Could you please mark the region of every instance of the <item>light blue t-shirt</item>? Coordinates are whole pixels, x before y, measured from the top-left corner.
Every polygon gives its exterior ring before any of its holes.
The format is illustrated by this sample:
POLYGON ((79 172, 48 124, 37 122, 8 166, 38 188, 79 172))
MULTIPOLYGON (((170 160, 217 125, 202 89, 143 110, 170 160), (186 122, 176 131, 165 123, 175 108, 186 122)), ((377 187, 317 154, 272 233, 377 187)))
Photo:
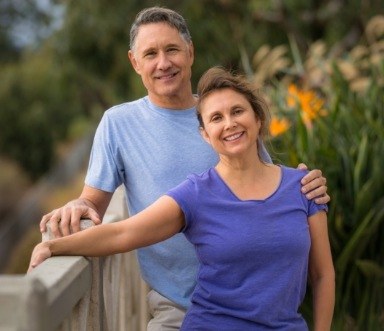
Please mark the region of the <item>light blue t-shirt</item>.
MULTIPOLYGON (((156 200, 167 191, 182 182, 190 173, 200 173, 215 165, 218 161, 218 157, 212 149, 202 138, 199 131, 195 108, 180 110, 173 110, 160 108, 151 103, 147 96, 138 100, 113 107, 105 112, 96 132, 85 183, 90 186, 108 192, 112 192, 123 183, 127 194, 128 209, 131 216, 138 213, 156 200)), ((149 286, 174 302, 186 308, 190 305, 190 297, 195 285, 198 262, 193 246, 188 242, 183 234, 177 234, 171 238, 158 244, 138 250, 138 258, 142 276, 149 286)), ((263 154, 266 161, 270 163, 270 158, 267 152, 263 148, 263 154)))

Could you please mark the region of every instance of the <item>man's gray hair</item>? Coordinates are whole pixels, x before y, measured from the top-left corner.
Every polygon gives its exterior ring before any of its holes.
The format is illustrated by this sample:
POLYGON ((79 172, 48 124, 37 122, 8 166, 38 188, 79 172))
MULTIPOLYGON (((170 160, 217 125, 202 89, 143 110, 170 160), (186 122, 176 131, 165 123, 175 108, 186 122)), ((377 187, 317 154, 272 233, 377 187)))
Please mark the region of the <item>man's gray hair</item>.
POLYGON ((130 49, 133 50, 135 46, 136 39, 140 26, 147 24, 154 23, 159 23, 163 22, 174 28, 176 28, 184 40, 189 43, 192 39, 185 20, 182 16, 173 10, 161 7, 156 6, 154 7, 146 8, 138 13, 131 27, 130 34, 130 49))

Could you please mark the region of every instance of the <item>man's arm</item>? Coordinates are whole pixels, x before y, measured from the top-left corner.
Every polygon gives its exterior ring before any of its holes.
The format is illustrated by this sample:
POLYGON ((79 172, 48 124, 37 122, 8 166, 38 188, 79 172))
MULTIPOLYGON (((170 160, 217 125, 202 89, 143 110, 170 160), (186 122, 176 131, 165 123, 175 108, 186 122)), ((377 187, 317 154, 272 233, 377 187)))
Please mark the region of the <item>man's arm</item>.
POLYGON ((96 225, 101 223, 102 219, 112 197, 113 193, 107 192, 93 188, 89 186, 85 185, 79 198, 71 201, 59 208, 54 210, 43 216, 40 225, 40 231, 45 233, 47 222, 50 222, 51 231, 56 238, 69 235, 71 233, 80 231, 80 220, 86 218, 91 219, 96 225))
MULTIPOLYGON (((321 170, 315 169, 316 170, 311 170, 308 174, 303 177, 301 181, 302 187, 302 192, 306 195, 307 199, 314 199, 315 204, 324 204, 330 202, 330 197, 327 193, 327 188, 326 184, 327 182, 325 177, 323 177, 321 170)), ((307 166, 302 163, 298 165, 298 169, 307 170, 307 166)))

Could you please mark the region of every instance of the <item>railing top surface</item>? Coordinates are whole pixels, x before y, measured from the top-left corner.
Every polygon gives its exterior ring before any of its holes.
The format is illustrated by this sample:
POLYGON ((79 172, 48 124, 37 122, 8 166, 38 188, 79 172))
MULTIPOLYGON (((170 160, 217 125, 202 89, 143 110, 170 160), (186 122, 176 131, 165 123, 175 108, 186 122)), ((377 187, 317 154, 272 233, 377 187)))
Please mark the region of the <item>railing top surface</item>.
MULTIPOLYGON (((92 263, 87 258, 78 256, 64 256, 49 258, 27 275, 0 275, 0 330, 54 330, 70 313, 78 301, 85 296, 90 296, 91 285, 93 293, 100 293, 100 288, 94 287, 94 275, 101 282, 100 262, 92 263)), ((108 223, 120 220, 127 217, 123 191, 121 187, 115 194, 109 209, 102 222, 108 223)), ((81 220, 81 230, 94 226, 92 220, 81 220)), ((48 231, 43 236, 43 241, 53 238, 48 225, 48 231)))

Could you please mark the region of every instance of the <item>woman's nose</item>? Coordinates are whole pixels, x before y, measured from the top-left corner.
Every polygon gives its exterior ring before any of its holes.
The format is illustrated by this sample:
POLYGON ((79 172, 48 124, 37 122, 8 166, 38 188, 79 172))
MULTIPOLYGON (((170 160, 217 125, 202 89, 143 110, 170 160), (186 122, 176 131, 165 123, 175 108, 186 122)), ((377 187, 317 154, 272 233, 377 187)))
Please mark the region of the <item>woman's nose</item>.
POLYGON ((235 119, 230 116, 229 115, 226 119, 225 123, 226 129, 230 129, 236 127, 237 125, 236 121, 235 120, 235 119))

